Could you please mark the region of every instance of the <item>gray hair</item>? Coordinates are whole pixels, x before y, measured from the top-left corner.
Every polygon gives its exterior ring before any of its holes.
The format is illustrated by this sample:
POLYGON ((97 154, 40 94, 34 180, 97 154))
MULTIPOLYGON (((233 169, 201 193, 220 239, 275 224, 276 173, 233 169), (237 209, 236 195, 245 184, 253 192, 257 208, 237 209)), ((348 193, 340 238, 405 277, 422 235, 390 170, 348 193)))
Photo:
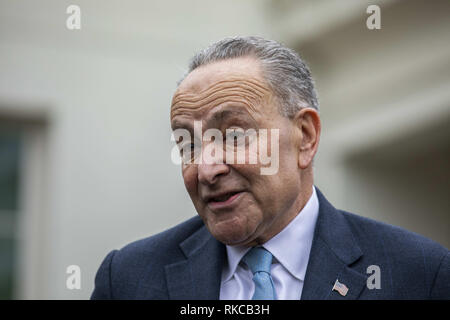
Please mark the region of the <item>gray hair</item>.
POLYGON ((253 36, 246 37, 236 37, 226 38, 214 43, 205 49, 194 55, 190 62, 188 71, 178 83, 179 85, 189 73, 201 66, 213 62, 241 57, 250 56, 256 57, 261 63, 264 75, 269 86, 277 98, 280 106, 280 113, 284 116, 291 118, 303 107, 310 107, 318 110, 318 101, 313 79, 307 66, 301 58, 294 50, 290 49, 275 41, 253 36))

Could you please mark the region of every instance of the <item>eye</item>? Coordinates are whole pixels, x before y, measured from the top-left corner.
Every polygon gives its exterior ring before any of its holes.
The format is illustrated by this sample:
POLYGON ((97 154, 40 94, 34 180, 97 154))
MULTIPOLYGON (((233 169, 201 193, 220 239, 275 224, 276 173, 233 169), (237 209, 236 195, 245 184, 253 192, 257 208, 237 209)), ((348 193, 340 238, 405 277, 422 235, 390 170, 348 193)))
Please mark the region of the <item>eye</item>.
POLYGON ((179 147, 180 151, 180 155, 184 163, 190 163, 199 155, 200 145, 196 143, 188 143, 180 144, 179 147))
POLYGON ((229 146, 235 146, 233 147, 241 146, 245 145, 246 135, 245 131, 241 128, 231 128, 226 130, 225 141, 226 139, 226 144, 229 146))
POLYGON ((226 129, 226 139, 237 139, 245 136, 245 133, 243 129, 236 128, 226 129))
POLYGON ((183 143, 185 144, 180 144, 178 145, 180 150, 180 153, 181 155, 187 152, 191 151, 195 148, 195 144, 193 143, 183 143))

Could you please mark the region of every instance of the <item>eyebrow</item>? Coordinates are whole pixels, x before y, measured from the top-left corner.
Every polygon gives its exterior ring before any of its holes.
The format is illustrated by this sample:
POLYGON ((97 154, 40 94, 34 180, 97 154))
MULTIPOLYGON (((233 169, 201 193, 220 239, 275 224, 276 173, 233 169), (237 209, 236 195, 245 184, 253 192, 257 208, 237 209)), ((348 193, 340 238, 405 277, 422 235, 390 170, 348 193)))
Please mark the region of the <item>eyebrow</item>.
POLYGON ((188 121, 184 121, 174 120, 173 121, 171 124, 171 126, 172 130, 181 129, 186 129, 191 131, 192 129, 192 127, 188 121))
POLYGON ((240 115, 249 118, 249 117, 253 119, 246 109, 244 107, 236 106, 231 106, 233 107, 224 108, 214 113, 211 117, 207 119, 207 123, 216 122, 222 122, 226 121, 230 118, 232 118, 240 115))
POLYGON ((235 115, 238 113, 243 113, 240 111, 233 110, 227 109, 223 109, 221 110, 216 112, 209 118, 207 122, 218 122, 235 115))

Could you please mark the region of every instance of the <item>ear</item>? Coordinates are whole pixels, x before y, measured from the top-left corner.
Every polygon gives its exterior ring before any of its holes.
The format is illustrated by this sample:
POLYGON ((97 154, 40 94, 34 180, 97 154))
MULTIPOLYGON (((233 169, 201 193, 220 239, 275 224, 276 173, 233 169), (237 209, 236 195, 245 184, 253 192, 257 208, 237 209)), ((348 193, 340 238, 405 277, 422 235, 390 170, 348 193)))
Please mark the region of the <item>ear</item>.
POLYGON ((298 148, 298 164, 301 169, 305 169, 310 166, 315 155, 317 151, 320 137, 321 130, 321 126, 320 117, 317 110, 310 108, 303 108, 299 110, 293 119, 296 125, 297 132, 299 133, 297 142, 298 148))

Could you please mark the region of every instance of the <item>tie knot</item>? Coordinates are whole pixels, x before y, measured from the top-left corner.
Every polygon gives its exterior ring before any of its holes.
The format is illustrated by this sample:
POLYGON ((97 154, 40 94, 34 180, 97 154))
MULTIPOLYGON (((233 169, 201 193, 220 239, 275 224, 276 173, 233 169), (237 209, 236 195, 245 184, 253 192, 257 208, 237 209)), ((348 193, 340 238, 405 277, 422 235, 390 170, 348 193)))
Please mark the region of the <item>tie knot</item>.
POLYGON ((270 275, 270 269, 272 261, 272 254, 263 247, 254 247, 250 250, 249 250, 243 258, 243 262, 249 267, 253 274, 260 272, 266 272, 270 275))

